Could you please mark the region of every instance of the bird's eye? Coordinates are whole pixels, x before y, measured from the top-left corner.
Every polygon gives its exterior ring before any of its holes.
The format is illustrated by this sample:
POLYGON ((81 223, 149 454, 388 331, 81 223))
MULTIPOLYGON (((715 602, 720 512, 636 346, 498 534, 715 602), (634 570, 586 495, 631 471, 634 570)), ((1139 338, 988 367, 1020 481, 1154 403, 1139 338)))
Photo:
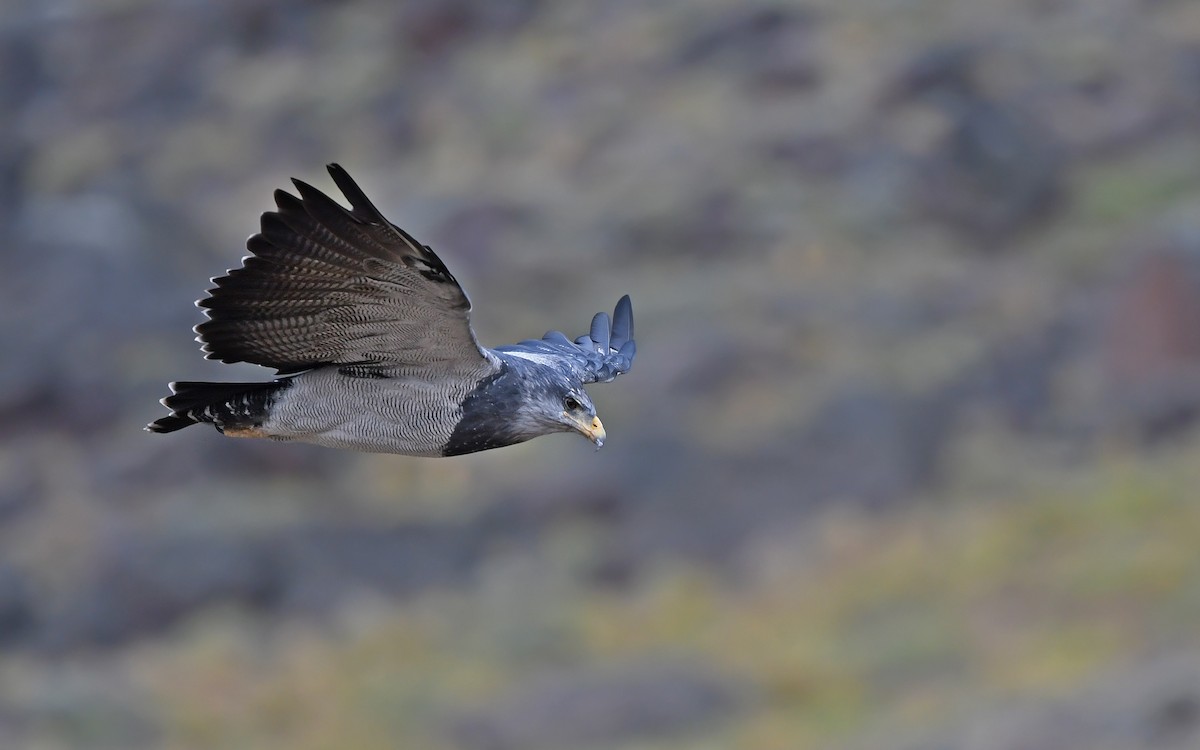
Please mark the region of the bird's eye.
POLYGON ((573 396, 567 396, 564 401, 564 405, 567 411, 573 411, 579 409, 581 406, 580 402, 573 396))

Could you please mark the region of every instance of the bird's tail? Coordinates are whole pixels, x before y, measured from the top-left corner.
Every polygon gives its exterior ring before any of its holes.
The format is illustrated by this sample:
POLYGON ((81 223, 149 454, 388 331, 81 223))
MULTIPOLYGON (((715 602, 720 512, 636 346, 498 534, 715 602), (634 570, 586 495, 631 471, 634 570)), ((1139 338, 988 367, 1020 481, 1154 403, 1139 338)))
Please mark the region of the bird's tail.
POLYGON ((250 383, 219 383, 183 381, 170 383, 172 394, 161 401, 172 413, 147 425, 146 430, 158 433, 169 433, 198 423, 210 423, 222 432, 243 433, 261 428, 278 393, 290 386, 290 381, 284 380, 250 383))

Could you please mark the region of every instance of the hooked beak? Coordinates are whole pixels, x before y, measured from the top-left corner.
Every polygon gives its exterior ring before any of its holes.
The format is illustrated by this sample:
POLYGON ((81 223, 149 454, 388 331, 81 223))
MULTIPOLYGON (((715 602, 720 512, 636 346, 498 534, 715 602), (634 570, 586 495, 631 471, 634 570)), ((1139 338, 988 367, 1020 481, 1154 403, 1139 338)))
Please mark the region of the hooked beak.
POLYGON ((597 417, 592 417, 589 423, 569 415, 566 416, 569 422, 581 433, 595 444, 597 450, 603 446, 606 438, 606 432, 601 420, 597 417))

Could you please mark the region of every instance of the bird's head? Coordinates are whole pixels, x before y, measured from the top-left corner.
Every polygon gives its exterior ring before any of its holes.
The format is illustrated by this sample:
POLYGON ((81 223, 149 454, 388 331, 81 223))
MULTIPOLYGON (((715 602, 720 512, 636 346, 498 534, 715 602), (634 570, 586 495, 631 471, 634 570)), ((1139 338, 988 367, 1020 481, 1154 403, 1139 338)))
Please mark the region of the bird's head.
POLYGON ((606 433, 602 423, 596 414, 595 406, 580 384, 563 377, 539 378, 523 411, 523 417, 536 423, 542 432, 578 432, 593 442, 598 449, 604 445, 606 433))

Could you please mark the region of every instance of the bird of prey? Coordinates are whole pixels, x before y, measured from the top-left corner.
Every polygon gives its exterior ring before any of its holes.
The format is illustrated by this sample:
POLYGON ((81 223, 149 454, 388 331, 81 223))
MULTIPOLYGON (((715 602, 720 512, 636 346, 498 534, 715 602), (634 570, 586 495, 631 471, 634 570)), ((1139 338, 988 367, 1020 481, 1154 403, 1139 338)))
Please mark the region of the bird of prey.
POLYGON ((208 297, 197 302, 209 319, 194 328, 207 358, 229 363, 247 362, 277 369, 274 381, 247 383, 175 382, 162 402, 172 413, 145 427, 162 434, 206 422, 227 436, 309 442, 331 447, 419 456, 453 456, 511 445, 554 432, 579 432, 600 448, 607 434, 583 385, 610 381, 629 370, 636 353, 630 297, 621 297, 611 319, 603 311, 593 317, 589 333, 573 340, 554 330, 539 339, 490 349, 479 345, 470 323, 471 302, 435 251, 384 218, 343 168, 331 163, 327 170, 351 206, 349 210, 309 184, 293 179, 299 197, 280 189, 274 193, 277 210, 262 214, 260 231, 249 238, 242 266, 216 279, 208 297))

